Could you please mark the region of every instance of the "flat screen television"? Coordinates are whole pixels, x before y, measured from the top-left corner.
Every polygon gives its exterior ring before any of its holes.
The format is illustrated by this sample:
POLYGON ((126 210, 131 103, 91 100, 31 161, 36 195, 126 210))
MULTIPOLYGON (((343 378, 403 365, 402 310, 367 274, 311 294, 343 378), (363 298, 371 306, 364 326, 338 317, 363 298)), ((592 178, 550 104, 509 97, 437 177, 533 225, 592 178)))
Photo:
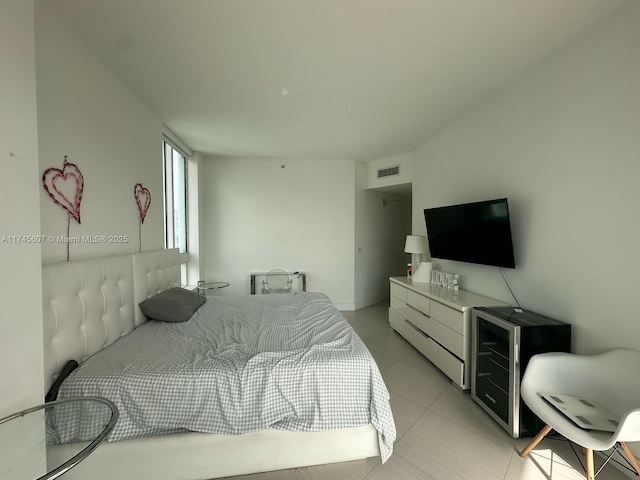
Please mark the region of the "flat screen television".
POLYGON ((463 204, 424 209, 424 213, 431 256, 435 258, 510 268, 515 268, 508 204, 507 198, 463 204))

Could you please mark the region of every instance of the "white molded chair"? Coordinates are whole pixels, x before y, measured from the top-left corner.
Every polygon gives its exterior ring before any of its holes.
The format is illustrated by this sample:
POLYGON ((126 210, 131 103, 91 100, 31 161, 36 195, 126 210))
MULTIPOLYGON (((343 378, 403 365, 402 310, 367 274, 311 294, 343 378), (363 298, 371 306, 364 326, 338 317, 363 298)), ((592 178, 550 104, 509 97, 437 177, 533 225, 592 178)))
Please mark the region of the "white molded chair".
POLYGON ((520 454, 523 458, 553 429, 561 435, 582 447, 586 455, 587 480, 595 478, 593 462, 593 451, 603 451, 620 445, 632 466, 640 476, 640 465, 625 442, 640 441, 640 351, 620 349, 596 355, 579 355, 564 353, 546 353, 533 356, 526 369, 521 385, 521 396, 529 407, 546 425, 520 454), (585 398, 601 405, 619 418, 619 424, 615 432, 588 430, 579 427, 541 397, 539 393, 565 394, 585 398))
POLYGON ((289 276, 287 272, 281 269, 273 269, 267 273, 265 280, 263 280, 262 294, 285 293, 292 293, 292 283, 293 281, 289 276))

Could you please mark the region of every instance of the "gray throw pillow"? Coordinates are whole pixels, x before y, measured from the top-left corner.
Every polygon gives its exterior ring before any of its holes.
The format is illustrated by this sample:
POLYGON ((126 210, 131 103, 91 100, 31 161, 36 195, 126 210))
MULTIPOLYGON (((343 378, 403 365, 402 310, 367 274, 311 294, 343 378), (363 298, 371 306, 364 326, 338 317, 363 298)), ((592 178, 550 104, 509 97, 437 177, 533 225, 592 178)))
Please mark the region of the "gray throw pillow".
POLYGON ((205 301, 205 297, 194 292, 177 287, 162 292, 140 303, 139 305, 143 313, 150 318, 155 320, 167 322, 187 322, 191 317, 205 301))

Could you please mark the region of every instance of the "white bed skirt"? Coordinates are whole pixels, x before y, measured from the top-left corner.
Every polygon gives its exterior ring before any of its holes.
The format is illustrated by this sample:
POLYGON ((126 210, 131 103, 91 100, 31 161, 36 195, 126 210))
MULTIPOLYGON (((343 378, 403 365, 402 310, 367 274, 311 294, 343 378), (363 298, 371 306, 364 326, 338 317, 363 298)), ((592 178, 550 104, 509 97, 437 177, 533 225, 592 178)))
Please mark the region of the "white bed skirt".
MULTIPOLYGON (((377 430, 371 425, 332 431, 312 432, 296 432, 268 429, 235 436, 198 433, 184 433, 134 439, 102 444, 83 461, 64 475, 65 480, 147 480, 202 480, 298 467, 355 460, 380 455, 377 430)), ((48 446, 48 460, 50 465, 62 463, 79 450, 78 444, 48 446)))

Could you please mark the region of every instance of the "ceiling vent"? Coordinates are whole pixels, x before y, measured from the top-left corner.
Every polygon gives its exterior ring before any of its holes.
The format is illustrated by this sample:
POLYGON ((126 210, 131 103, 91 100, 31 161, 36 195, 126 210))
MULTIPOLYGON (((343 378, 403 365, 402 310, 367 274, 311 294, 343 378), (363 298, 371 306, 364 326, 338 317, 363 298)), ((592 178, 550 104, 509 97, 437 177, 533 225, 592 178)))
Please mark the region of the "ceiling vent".
POLYGON ((393 166, 395 167, 391 167, 383 169, 379 169, 377 172, 377 178, 381 178, 386 177, 399 175, 399 166, 393 166))

